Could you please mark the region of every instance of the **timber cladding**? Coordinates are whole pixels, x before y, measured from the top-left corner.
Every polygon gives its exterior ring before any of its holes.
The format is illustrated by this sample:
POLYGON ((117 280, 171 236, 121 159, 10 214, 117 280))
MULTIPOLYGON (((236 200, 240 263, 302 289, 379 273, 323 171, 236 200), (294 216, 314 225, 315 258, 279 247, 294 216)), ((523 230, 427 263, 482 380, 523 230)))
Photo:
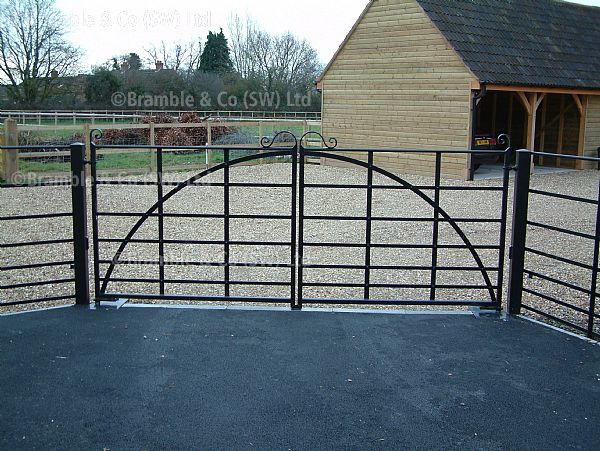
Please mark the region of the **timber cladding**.
MULTIPOLYGON (((470 144, 471 73, 415 0, 375 0, 366 12, 322 78, 323 98, 323 132, 326 137, 337 137, 340 147, 396 148, 405 149, 466 149, 470 144)), ((407 171, 415 174, 432 175, 434 156, 411 154, 380 157, 386 168, 407 171)), ((468 158, 460 155, 444 166, 444 175, 452 177, 465 178, 468 158)))
MULTIPOLYGON (((586 156, 598 157, 597 149, 600 147, 600 96, 589 96, 587 106, 586 126, 584 151, 586 156)), ((596 167, 595 163, 591 163, 584 166, 587 168, 596 167)))

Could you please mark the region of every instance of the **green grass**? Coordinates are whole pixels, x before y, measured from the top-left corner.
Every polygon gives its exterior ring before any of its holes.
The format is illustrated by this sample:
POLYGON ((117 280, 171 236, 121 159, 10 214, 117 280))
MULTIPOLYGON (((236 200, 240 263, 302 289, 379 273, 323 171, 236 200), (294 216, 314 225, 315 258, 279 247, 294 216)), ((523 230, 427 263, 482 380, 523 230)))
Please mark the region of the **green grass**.
MULTIPOLYGON (((304 132, 303 126, 299 125, 282 126, 282 125, 275 126, 265 123, 262 128, 263 134, 265 136, 272 136, 275 131, 280 132, 285 130, 294 133, 298 138, 301 137, 304 132)), ((241 126, 236 128, 249 134, 253 136, 258 136, 260 132, 260 128, 257 126, 241 126)), ((320 126, 318 127, 310 127, 311 130, 318 131, 320 132, 321 128, 320 126)))
MULTIPOLYGON (((151 160, 151 153, 120 153, 105 155, 98 161, 97 170, 145 170, 150 168, 151 160)), ((171 167, 192 166, 201 166, 206 164, 206 157, 205 152, 177 154, 169 152, 163 154, 163 166, 166 171, 171 167)), ((44 162, 33 160, 20 160, 20 171, 24 173, 66 172, 70 171, 70 162, 44 162)), ((212 155, 212 161, 217 164, 223 162, 223 154, 218 151, 214 151, 212 155)), ((231 158, 238 158, 242 156, 248 155, 248 152, 238 151, 231 151, 231 158)))
POLYGON ((42 162, 34 160, 27 160, 21 159, 19 162, 19 166, 20 172, 25 173, 32 173, 55 172, 70 172, 70 164, 61 162, 42 162))

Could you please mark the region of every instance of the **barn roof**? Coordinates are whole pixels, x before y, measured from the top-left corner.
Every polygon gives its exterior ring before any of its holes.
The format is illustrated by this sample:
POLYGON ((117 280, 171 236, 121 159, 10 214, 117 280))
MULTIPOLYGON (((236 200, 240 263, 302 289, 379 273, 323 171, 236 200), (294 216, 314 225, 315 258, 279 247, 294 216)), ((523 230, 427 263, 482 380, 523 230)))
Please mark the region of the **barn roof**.
POLYGON ((481 81, 496 84, 546 86, 600 89, 600 8, 553 0, 417 0, 433 22, 459 54, 467 66, 481 81))
MULTIPOLYGON (((600 8, 581 5, 558 0, 416 0, 474 75, 483 83, 503 85, 516 85, 592 89, 600 89, 600 8)), ((372 4, 371 0, 342 45, 319 79, 321 80, 372 4)))

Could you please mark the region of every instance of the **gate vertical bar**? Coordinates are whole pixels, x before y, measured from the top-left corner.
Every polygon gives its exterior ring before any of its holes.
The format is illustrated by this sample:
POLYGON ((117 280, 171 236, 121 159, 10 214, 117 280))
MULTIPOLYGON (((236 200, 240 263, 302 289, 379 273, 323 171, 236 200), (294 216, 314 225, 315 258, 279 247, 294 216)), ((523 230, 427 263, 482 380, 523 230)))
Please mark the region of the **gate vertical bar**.
POLYGON ((98 222, 99 218, 98 213, 98 196, 97 173, 97 147, 92 139, 90 144, 91 186, 92 227, 93 245, 93 261, 94 283, 94 293, 95 299, 99 298, 101 289, 99 255, 99 226, 98 222))
POLYGON ((230 160, 230 149, 223 149, 224 165, 224 279, 225 297, 230 297, 230 168, 229 164, 230 160))
POLYGON ((305 154, 303 146, 299 145, 299 186, 298 227, 298 277, 297 300, 296 309, 302 309, 303 303, 303 280, 304 258, 304 222, 305 208, 304 204, 305 198, 305 154))
POLYGON ((368 168, 367 191, 367 203, 366 226, 366 237, 365 260, 365 275, 364 298, 366 300, 370 299, 371 261, 372 228, 373 204, 373 180, 374 152, 368 152, 368 168))
POLYGON ((88 305, 90 302, 89 287, 89 270, 88 249, 89 241, 87 225, 87 198, 85 164, 85 145, 82 143, 75 143, 71 145, 71 182, 72 192, 73 234, 74 244, 73 242, 76 303, 79 305, 88 305))
POLYGON ((600 185, 599 183, 598 196, 598 201, 596 219, 595 240, 592 273, 592 278, 590 292, 591 290, 588 318, 588 338, 594 338, 595 316, 597 296, 598 268, 600 256, 600 185))
POLYGON ((503 176, 502 199, 501 205, 500 244, 498 263, 498 279, 497 300, 499 309, 502 309, 503 295, 504 273, 504 268, 506 256, 506 242, 507 232, 508 210, 508 201, 510 182, 511 163, 513 153, 510 147, 505 152, 504 159, 503 176))
POLYGON ((531 163, 531 155, 529 151, 522 150, 517 152, 517 171, 515 183, 515 188, 513 210, 513 218, 512 235, 510 253, 509 289, 508 294, 508 310, 510 314, 520 314, 522 306, 523 284, 527 230, 531 163))
MULTIPOLYGON (((163 177, 163 148, 157 148, 155 156, 156 158, 157 182, 157 194, 159 203, 158 212, 158 217, 159 261, 159 278, 160 294, 165 295, 165 269, 164 246, 164 204, 161 202, 164 194, 163 177)), ((154 158, 153 154, 150 158, 154 158)))
POLYGON ((436 152, 435 163, 435 186, 434 201, 435 205, 434 210, 433 227, 433 231, 432 235, 433 239, 432 248, 431 283, 430 298, 432 301, 436 299, 438 256, 439 233, 440 201, 441 169, 442 156, 441 152, 436 152))
POLYGON ((302 146, 301 142, 299 145, 294 148, 292 152, 291 175, 292 192, 291 207, 291 252, 290 259, 292 266, 290 276, 290 304, 292 309, 297 309, 296 294, 296 280, 298 268, 297 251, 297 218, 298 172, 298 146, 302 146))

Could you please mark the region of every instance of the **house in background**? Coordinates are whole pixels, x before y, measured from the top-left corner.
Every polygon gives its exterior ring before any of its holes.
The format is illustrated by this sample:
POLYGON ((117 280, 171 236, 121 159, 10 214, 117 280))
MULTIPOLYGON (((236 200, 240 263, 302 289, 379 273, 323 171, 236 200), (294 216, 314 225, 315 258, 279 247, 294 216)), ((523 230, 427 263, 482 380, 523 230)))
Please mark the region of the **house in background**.
MULTIPOLYGON (((513 147, 569 155, 595 155, 600 143, 600 9, 556 0, 371 0, 317 82, 323 96, 322 110, 324 135, 338 138, 340 147, 428 149, 468 149, 473 147, 474 137, 480 134, 496 136, 503 132, 511 135, 513 147)), ((434 165, 434 155, 415 154, 394 157, 382 156, 378 164, 402 172, 431 175, 434 165)), ((469 156, 444 157, 443 170, 446 176, 468 179, 473 177, 477 162, 469 156)), ((542 157, 534 161, 540 165, 585 169, 588 164, 566 159, 542 157)))

